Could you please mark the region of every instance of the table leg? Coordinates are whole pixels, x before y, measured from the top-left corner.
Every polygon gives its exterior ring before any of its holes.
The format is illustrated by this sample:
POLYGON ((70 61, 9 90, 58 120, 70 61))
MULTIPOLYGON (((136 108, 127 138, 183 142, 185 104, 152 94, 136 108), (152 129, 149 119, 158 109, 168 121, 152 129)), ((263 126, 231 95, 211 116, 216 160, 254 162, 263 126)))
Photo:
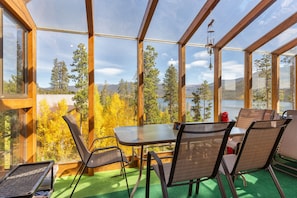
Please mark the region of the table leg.
POLYGON ((140 182, 142 176, 143 164, 142 166, 143 162, 143 155, 144 147, 145 146, 141 145, 140 161, 139 171, 139 175, 134 187, 130 195, 130 198, 133 198, 136 191, 140 182))

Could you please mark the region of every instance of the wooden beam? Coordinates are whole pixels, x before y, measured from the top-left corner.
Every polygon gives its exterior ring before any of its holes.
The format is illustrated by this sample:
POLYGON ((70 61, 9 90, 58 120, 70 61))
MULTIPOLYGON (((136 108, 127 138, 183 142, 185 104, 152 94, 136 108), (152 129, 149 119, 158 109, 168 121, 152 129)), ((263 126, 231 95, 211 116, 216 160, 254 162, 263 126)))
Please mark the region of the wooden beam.
POLYGON ((297 47, 297 38, 296 38, 292 40, 280 47, 272 52, 271 53, 271 54, 280 55, 295 47, 296 45, 297 47))
POLYGON ((143 126, 144 124, 144 63, 143 42, 138 40, 137 47, 137 69, 138 79, 138 83, 137 90, 138 88, 137 95, 138 93, 137 102, 137 118, 138 126, 143 126))
POLYGON ((272 98, 272 109, 276 110, 276 112, 279 112, 279 93, 280 69, 280 62, 279 55, 273 54, 272 55, 272 94, 271 92, 272 98))
POLYGON ((222 48, 228 43, 253 21, 269 7, 275 2, 277 1, 275 0, 262 0, 246 15, 242 19, 219 41, 215 44, 215 47, 220 48, 222 48))
POLYGON ((179 44, 184 45, 190 40, 192 36, 204 21, 217 4, 218 4, 219 0, 208 0, 201 9, 190 25, 185 32, 178 42, 179 44))
POLYGON ((36 27, 36 26, 23 0, 1 0, 1 4, 14 15, 17 19, 18 20, 29 30, 31 30, 36 27))
POLYGON ((245 52, 245 61, 244 78, 244 108, 251 108, 252 106, 252 53, 248 52, 245 52))
POLYGON ((185 53, 186 48, 185 45, 183 45, 179 44, 178 47, 179 64, 178 81, 178 121, 181 122, 186 122, 186 81, 185 61, 185 57, 186 51, 185 53))
POLYGON ((297 105, 297 90, 296 86, 297 82, 296 83, 297 71, 296 66, 297 60, 297 56, 296 54, 294 58, 295 62, 295 70, 294 68, 295 72, 294 74, 295 78, 295 86, 291 87, 292 89, 296 89, 294 91, 294 95, 295 97, 293 103, 293 109, 296 109, 297 105))
POLYGON ((220 119, 221 110, 222 96, 222 53, 221 49, 215 48, 214 49, 214 94, 213 98, 214 102, 214 121, 219 121, 220 119))
POLYGON ((297 22, 297 12, 296 12, 284 21, 269 32, 263 36, 255 42, 245 49, 245 51, 249 52, 253 52, 254 51, 268 42, 274 38, 285 30, 293 25, 297 22))
POLYGON ((89 36, 95 35, 94 34, 94 27, 93 12, 93 0, 85 0, 86 7, 87 23, 89 36))
POLYGON ((142 23, 140 27, 138 35, 138 39, 139 41, 143 41, 146 34, 152 18, 155 10, 158 3, 158 0, 149 0, 145 13, 144 17, 142 21, 142 23))
POLYGON ((31 108, 33 104, 33 100, 32 98, 28 98, 26 99, 1 99, 0 102, 0 111, 13 110, 20 109, 25 108, 23 109, 30 108, 31 108))

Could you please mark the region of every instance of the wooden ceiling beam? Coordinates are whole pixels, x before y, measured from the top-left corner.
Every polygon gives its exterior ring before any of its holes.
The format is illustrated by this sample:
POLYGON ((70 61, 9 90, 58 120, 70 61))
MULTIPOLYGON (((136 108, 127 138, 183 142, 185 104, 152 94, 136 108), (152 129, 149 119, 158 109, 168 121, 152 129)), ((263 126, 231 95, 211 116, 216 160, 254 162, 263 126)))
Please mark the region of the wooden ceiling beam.
POLYGON ((245 28, 252 22, 261 14, 275 2, 277 1, 275 0, 263 0, 255 6, 248 14, 231 29, 222 39, 215 44, 215 47, 220 48, 222 48, 228 43, 235 37, 245 28))
POLYGON ((293 25, 297 22, 297 12, 296 12, 288 18, 269 32, 256 41, 244 50, 251 53, 252 52, 256 50, 265 44, 270 41, 278 35, 293 25))
POLYGON ((271 54, 280 55, 295 47, 296 45, 297 47, 297 38, 296 38, 292 40, 282 46, 275 50, 271 52, 271 54))
POLYGON ((1 4, 3 4, 19 21, 29 30, 35 29, 36 27, 36 26, 33 19, 26 6, 24 1, 22 0, 1 0, 1 4))
POLYGON ((220 0, 208 0, 204 5, 192 22, 183 35, 178 42, 180 45, 184 45, 190 40, 193 35, 204 21, 210 13, 213 10, 220 0))
POLYGON ((93 12, 93 0, 85 0, 86 7, 87 23, 89 36, 94 35, 94 27, 93 12))
POLYGON ((149 26, 152 18, 154 14, 156 7, 158 3, 158 0, 149 0, 145 13, 144 17, 142 21, 142 23, 139 30, 138 36, 138 40, 143 41, 147 32, 149 26))

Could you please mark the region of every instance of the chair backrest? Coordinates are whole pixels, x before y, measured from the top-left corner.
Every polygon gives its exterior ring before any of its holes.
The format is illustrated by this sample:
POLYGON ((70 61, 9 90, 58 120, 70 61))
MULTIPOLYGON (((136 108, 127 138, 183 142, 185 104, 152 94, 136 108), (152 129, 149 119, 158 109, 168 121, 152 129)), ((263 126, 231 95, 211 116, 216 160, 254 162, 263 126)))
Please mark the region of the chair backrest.
POLYGON ((87 148, 84 142, 84 140, 79 128, 73 116, 69 115, 64 115, 66 116, 62 116, 65 121, 67 124, 71 133, 77 149, 82 161, 85 163, 86 163, 88 159, 91 154, 87 148))
POLYGON ((178 134, 173 158, 171 170, 169 178, 168 185, 181 181, 188 181, 192 179, 205 178, 212 178, 216 176, 226 145, 230 132, 235 123, 236 122, 218 122, 214 123, 185 123, 181 124, 178 134))
POLYGON ((276 150, 284 130, 287 125, 291 120, 286 118, 286 120, 282 119, 283 120, 273 120, 259 121, 253 122, 247 130, 245 135, 236 160, 235 165, 231 173, 234 174, 240 171, 247 171, 266 168, 268 167, 276 150))
POLYGON ((263 120, 273 120, 275 116, 275 111, 271 109, 265 109, 264 116, 263 115, 263 120))
POLYGON ((297 140, 297 110, 287 110, 286 113, 286 117, 292 120, 288 126, 286 128, 280 142, 279 147, 277 152, 281 155, 287 157, 297 160, 297 154, 296 150, 297 140))
POLYGON ((237 119, 236 126, 238 127, 247 129, 253 121, 268 120, 272 120, 274 116, 274 110, 262 109, 257 109, 241 108, 237 119))

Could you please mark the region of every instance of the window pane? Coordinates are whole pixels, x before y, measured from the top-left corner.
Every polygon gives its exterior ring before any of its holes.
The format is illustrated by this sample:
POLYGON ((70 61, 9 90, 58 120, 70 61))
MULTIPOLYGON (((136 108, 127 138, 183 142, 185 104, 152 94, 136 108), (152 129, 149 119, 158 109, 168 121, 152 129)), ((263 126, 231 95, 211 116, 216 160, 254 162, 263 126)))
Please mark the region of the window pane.
MULTIPOLYGON (((95 132, 97 137, 112 135, 114 135, 114 128, 118 126, 130 126, 137 125, 137 62, 137 55, 136 40, 127 40, 111 38, 97 37, 95 39, 95 80, 96 88, 94 96, 95 114, 95 132)), ((122 146, 127 155, 132 155, 131 147, 126 147, 122 146)))
POLYGON ((25 125, 23 121, 25 120, 25 115, 24 111, 20 110, 10 110, 8 111, 0 112, 0 134, 2 138, 0 140, 0 172, 6 169, 9 169, 16 165, 20 163, 24 163, 24 158, 26 150, 25 143, 25 125))
POLYGON ((266 109, 270 109, 271 107, 271 92, 272 88, 271 79, 272 75, 271 70, 271 55, 267 54, 258 53, 254 53, 253 56, 253 69, 252 74, 253 72, 252 84, 253 98, 253 102, 252 104, 253 108, 266 109))
POLYGON ((295 76, 295 71, 296 67, 295 58, 294 56, 281 56, 280 59, 281 60, 280 65, 280 81, 279 86, 280 84, 279 93, 280 104, 279 113, 281 114, 285 111, 289 109, 295 109, 294 102, 296 98, 295 97, 295 81, 296 83, 295 76))
POLYGON ((27 85, 26 83, 27 79, 27 75, 26 68, 27 70, 26 61, 26 47, 27 33, 25 29, 23 28, 13 19, 5 12, 3 19, 3 49, 5 49, 3 52, 3 75, 4 79, 3 94, 5 95, 10 94, 8 95, 15 94, 26 94, 27 90, 27 85))
POLYGON ((187 52, 186 57, 186 101, 187 121, 213 121, 213 82, 214 76, 213 71, 212 65, 213 67, 213 56, 209 56, 209 55, 204 47, 187 47, 186 52, 187 52))
MULTIPOLYGON (((88 45, 88 36, 83 34, 77 34, 43 31, 37 31, 37 82, 38 86, 37 105, 37 160, 46 160, 53 159, 57 162, 67 162, 72 161, 78 158, 74 143, 68 128, 62 116, 68 113, 73 113, 77 119, 82 115, 82 122, 81 129, 87 141, 88 136, 88 121, 84 118, 87 116, 88 104, 88 45)), ((77 123, 81 124, 78 119, 77 123)))
POLYGON ((241 51, 236 51, 224 50, 222 53, 222 108, 221 112, 228 112, 229 120, 236 120, 240 108, 244 107, 244 53, 241 51))
POLYGON ((145 118, 144 120, 145 124, 168 123, 172 123, 177 120, 178 104, 178 89, 177 85, 178 81, 178 76, 177 45, 151 42, 146 42, 144 48, 144 108, 145 118))

